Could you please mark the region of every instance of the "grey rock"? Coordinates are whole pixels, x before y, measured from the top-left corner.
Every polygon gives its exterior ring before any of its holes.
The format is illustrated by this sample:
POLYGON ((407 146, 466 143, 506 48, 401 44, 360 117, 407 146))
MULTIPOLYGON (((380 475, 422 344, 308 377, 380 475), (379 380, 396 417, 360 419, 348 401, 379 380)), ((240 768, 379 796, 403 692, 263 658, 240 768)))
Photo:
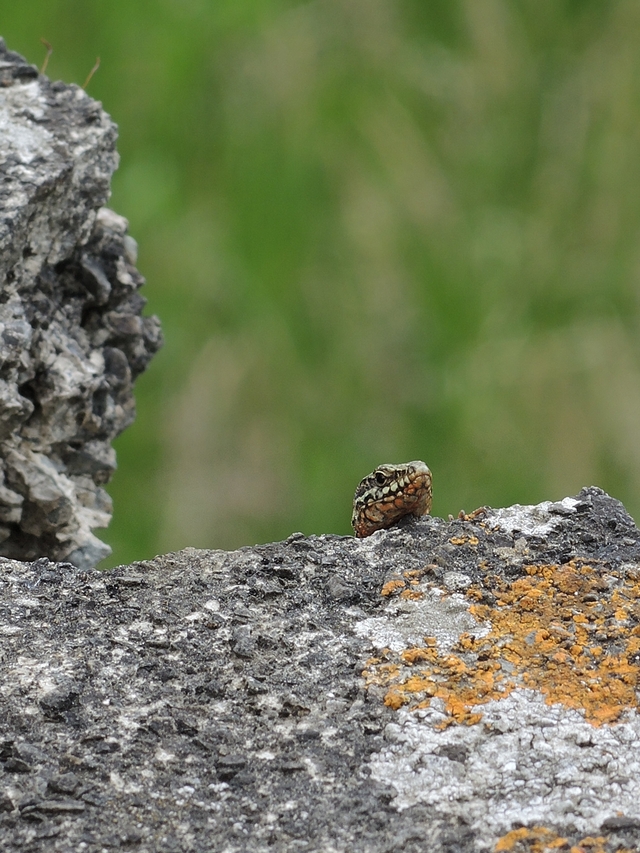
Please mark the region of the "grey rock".
POLYGON ((82 569, 94 566, 111 551, 91 531, 108 525, 113 510, 103 487, 117 467, 111 441, 135 419, 132 385, 162 343, 158 318, 142 316, 145 301, 138 292, 144 281, 135 268, 136 243, 127 234, 127 221, 104 206, 118 158, 115 148, 117 129, 106 112, 79 87, 50 82, 0 41, 0 384, 0 555, 18 559, 45 557, 70 561, 82 569))
POLYGON ((69 795, 74 793, 78 788, 80 784, 79 778, 72 772, 68 772, 61 774, 57 774, 48 781, 48 787, 51 792, 59 794, 64 794, 69 795))
MULTIPOLYGON (((640 534, 622 505, 594 487, 576 496, 584 511, 555 513, 546 505, 490 510, 479 520, 411 519, 364 540, 330 535, 305 537, 228 552, 189 549, 102 573, 44 559, 29 563, 0 559, 0 689, 3 713, 0 718, 0 849, 43 851, 100 850, 130 845, 139 851, 289 851, 487 853, 515 827, 524 826, 534 839, 546 827, 578 849, 582 838, 603 836, 602 850, 640 849, 640 729, 635 692, 614 722, 594 725, 580 704, 546 703, 544 691, 522 682, 510 693, 473 706, 483 719, 466 723, 455 720, 442 698, 394 709, 384 678, 407 664, 406 656, 437 650, 441 664, 457 656, 472 673, 492 661, 483 643, 491 627, 471 610, 480 601, 502 612, 510 589, 521 595, 537 566, 557 577, 570 608, 628 608, 600 626, 602 657, 619 658, 624 679, 638 674, 640 664, 632 654, 640 620, 634 602, 640 575, 640 534), (358 591, 357 602, 336 593, 336 577, 346 589, 358 591), (583 595, 570 584, 584 576, 591 587, 583 595), (442 572, 433 569, 433 553, 449 559, 442 572), (444 584, 451 571, 465 575, 465 583, 444 584), (466 636, 467 652, 455 647, 466 636)), ((567 621, 554 627, 569 653, 579 637, 580 622, 567 621)), ((545 642, 526 626, 527 649, 545 642)), ((507 634, 495 639, 497 649, 512 638, 507 634)), ((595 693, 599 686, 596 668, 590 675, 595 693)))
POLYGON ((10 757, 5 761, 4 768, 5 772, 10 773, 29 773, 32 769, 29 763, 19 758, 10 757))

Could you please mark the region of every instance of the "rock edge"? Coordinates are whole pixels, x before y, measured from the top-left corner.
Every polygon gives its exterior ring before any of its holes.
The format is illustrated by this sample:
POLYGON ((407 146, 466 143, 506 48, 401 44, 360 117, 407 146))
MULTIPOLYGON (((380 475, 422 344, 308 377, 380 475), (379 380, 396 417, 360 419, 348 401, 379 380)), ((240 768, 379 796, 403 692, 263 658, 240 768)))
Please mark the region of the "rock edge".
POLYGON ((50 558, 69 561, 84 569, 95 565, 111 551, 91 531, 110 524, 112 504, 103 487, 117 466, 111 441, 135 419, 133 383, 162 343, 158 319, 141 314, 146 301, 138 292, 144 280, 135 268, 137 245, 127 233, 127 221, 104 207, 118 158, 115 148, 117 129, 109 117, 79 86, 52 83, 0 41, 0 281, 0 555, 18 559, 50 558))
POLYGON ((560 502, 490 511, 469 521, 425 517, 358 541, 352 537, 291 535, 287 541, 226 552, 189 549, 107 572, 81 571, 66 563, 2 561, 0 627, 3 636, 0 817, 0 843, 6 849, 69 851, 129 847, 141 851, 425 851, 440 853, 557 848, 597 837, 602 852, 640 848, 640 760, 634 747, 640 734, 636 693, 640 533, 620 503, 593 487, 560 502), (545 690, 556 689, 555 669, 566 656, 585 668, 595 646, 592 686, 600 701, 586 700, 577 685, 548 705, 545 690), (519 623, 550 617, 548 633, 519 631, 519 623), (524 655, 530 676, 546 665, 546 680, 528 684, 520 666, 524 655), (488 685, 487 672, 494 675, 485 702, 477 702, 479 684, 488 685), (498 673, 521 680, 508 692, 498 673), (614 716, 597 723, 597 709, 614 716), (631 692, 611 694, 617 684, 631 692))

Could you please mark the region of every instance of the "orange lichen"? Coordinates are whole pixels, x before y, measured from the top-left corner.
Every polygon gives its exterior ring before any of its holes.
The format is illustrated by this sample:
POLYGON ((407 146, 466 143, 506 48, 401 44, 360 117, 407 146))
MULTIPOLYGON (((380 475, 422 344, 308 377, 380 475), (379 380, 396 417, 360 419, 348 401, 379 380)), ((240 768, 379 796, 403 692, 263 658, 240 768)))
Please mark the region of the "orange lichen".
POLYGON ((432 570, 432 566, 425 566, 424 568, 408 570, 402 572, 402 577, 393 578, 386 582, 382 588, 381 593, 382 597, 389 597, 394 596, 399 593, 400 597, 411 599, 422 599, 425 594, 418 589, 410 590, 406 589, 407 585, 414 587, 418 587, 424 574, 432 570))
POLYGON ((561 565, 527 566, 525 576, 510 583, 497 577, 490 579, 495 604, 483 604, 485 591, 476 588, 468 589, 469 611, 489 630, 481 638, 464 632, 450 654, 441 653, 434 638, 425 638, 424 647, 407 649, 384 662, 368 664, 363 674, 367 683, 389 688, 385 702, 391 708, 407 707, 426 708, 435 696, 443 701, 447 717, 443 727, 452 723, 471 724, 482 718, 477 706, 507 696, 518 687, 534 688, 544 696, 547 704, 562 703, 565 707, 582 710, 590 723, 596 726, 617 721, 625 710, 638 708, 636 690, 640 674, 640 630, 640 585, 637 576, 621 579, 612 574, 606 575, 591 565, 574 561, 561 565))
POLYGON ((519 853, 523 851, 530 853, 546 853, 553 850, 568 849, 569 843, 567 839, 559 836, 553 831, 544 827, 538 826, 531 828, 522 827, 511 831, 499 839, 494 848, 495 853, 503 853, 503 851, 513 851, 519 853))
POLYGON ((380 594, 385 597, 389 596, 396 591, 400 589, 404 589, 406 585, 405 581, 400 579, 394 579, 389 581, 383 586, 380 594))
POLYGON ((461 536, 459 537, 453 537, 448 541, 454 545, 463 545, 467 544, 473 546, 477 546, 480 540, 475 536, 461 536))
POLYGON ((540 826, 536 826, 531 828, 523 827, 510 831, 499 839, 494 848, 494 853, 552 853, 552 851, 566 851, 566 853, 608 853, 614 850, 618 853, 633 853, 629 848, 612 847, 608 846, 608 839, 603 836, 594 837, 589 835, 572 845, 567 838, 557 835, 553 830, 540 826))

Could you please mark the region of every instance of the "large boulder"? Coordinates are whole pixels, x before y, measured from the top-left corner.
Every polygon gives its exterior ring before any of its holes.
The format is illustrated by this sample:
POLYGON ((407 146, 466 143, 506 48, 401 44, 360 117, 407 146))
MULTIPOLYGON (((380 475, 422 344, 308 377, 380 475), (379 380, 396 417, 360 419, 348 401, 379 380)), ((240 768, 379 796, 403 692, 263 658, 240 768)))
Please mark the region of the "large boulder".
POLYGON ((138 291, 144 280, 135 268, 136 244, 127 234, 127 221, 104 207, 118 158, 115 148, 117 128, 106 113, 79 86, 52 83, 18 55, 7 50, 0 38, 0 406, 0 554, 22 560, 45 556, 88 568, 110 553, 110 548, 95 537, 91 530, 109 525, 112 503, 103 488, 116 466, 111 441, 135 419, 132 386, 162 342, 157 318, 141 316, 145 301, 138 291))
POLYGON ((594 487, 560 502, 487 511, 468 520, 412 519, 366 538, 291 535, 286 541, 227 552, 190 549, 103 573, 47 562, 0 561, 0 607, 2 717, 0 728, 0 848, 39 851, 134 849, 138 851, 336 851, 340 853, 470 853, 480 851, 628 851, 640 849, 640 726, 637 685, 640 668, 640 533, 621 504, 594 487))

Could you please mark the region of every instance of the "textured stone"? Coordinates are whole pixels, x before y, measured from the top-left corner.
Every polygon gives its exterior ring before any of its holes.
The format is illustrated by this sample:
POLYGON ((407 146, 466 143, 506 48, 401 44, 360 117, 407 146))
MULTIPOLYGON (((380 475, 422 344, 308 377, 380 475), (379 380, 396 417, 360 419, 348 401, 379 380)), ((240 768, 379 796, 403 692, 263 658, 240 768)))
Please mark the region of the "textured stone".
POLYGON ((189 549, 104 573, 78 570, 68 563, 0 561, 0 702, 0 848, 40 851, 98 851, 130 845, 139 851, 336 851, 340 853, 467 853, 498 850, 592 849, 609 852, 640 849, 640 772, 637 680, 640 669, 640 533, 620 503, 592 487, 560 503, 492 510, 472 520, 412 519, 366 538, 292 535, 287 541, 226 552, 189 549), (567 690, 557 679, 566 666, 567 690))
POLYGON ((115 147, 117 130, 107 113, 80 88, 49 81, 0 42, 0 369, 0 554, 22 560, 46 556, 88 568, 111 552, 91 531, 109 525, 112 504, 102 488, 117 465, 110 441, 132 422, 136 414, 131 385, 162 343, 157 318, 141 316, 145 301, 137 292, 144 281, 135 268, 135 242, 127 234, 127 221, 104 207, 118 159, 115 147))

